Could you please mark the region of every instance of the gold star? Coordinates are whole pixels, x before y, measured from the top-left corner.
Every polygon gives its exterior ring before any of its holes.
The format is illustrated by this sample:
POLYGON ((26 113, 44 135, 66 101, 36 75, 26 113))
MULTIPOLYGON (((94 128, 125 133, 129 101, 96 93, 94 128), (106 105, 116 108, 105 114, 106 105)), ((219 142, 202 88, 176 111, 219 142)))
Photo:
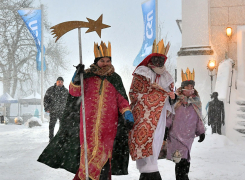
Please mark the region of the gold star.
POLYGON ((110 27, 111 26, 102 23, 102 21, 103 15, 102 15, 95 21, 89 18, 87 18, 89 25, 89 29, 85 32, 88 33, 93 31, 97 31, 96 32, 99 36, 100 38, 101 36, 101 31, 102 29, 110 27))
POLYGON ((74 29, 79 28, 90 28, 85 32, 88 33, 93 31, 97 31, 96 32, 99 36, 101 39, 101 31, 102 29, 110 27, 111 26, 102 23, 103 14, 95 21, 89 18, 87 18, 88 22, 80 21, 70 21, 61 23, 54 26, 50 28, 52 31, 53 35, 55 35, 54 38, 56 38, 55 42, 66 33, 74 29))

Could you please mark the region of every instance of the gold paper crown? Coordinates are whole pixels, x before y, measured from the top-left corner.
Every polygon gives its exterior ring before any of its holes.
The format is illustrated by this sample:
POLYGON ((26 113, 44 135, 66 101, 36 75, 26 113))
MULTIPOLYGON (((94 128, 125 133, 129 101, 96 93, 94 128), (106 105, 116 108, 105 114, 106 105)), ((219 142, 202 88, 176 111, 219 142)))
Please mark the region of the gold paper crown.
POLYGON ((157 43, 159 44, 156 44, 156 38, 153 43, 152 52, 153 53, 157 53, 162 54, 166 56, 167 56, 168 51, 169 51, 170 45, 169 41, 167 45, 168 46, 164 46, 164 42, 162 38, 162 40, 157 43))
POLYGON ((192 74, 191 72, 188 67, 185 73, 184 74, 182 68, 181 71, 182 82, 188 80, 193 80, 194 82, 195 77, 195 73, 194 68, 192 74))
POLYGON ((94 43, 94 52, 95 58, 104 57, 106 56, 111 57, 111 44, 112 43, 108 42, 108 49, 106 45, 102 40, 100 46, 98 46, 98 43, 94 43))

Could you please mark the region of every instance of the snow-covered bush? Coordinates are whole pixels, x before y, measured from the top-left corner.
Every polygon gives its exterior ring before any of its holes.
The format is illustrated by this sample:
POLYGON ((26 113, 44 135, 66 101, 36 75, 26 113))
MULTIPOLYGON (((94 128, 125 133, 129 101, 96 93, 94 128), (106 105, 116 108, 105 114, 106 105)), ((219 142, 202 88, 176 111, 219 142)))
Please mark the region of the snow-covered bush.
POLYGON ((27 120, 33 117, 34 116, 30 113, 25 113, 21 116, 23 117, 23 121, 24 123, 28 121, 27 120))
POLYGON ((25 124, 25 126, 29 127, 30 128, 37 126, 41 126, 42 124, 41 120, 39 118, 35 117, 31 117, 30 120, 29 118, 25 124))

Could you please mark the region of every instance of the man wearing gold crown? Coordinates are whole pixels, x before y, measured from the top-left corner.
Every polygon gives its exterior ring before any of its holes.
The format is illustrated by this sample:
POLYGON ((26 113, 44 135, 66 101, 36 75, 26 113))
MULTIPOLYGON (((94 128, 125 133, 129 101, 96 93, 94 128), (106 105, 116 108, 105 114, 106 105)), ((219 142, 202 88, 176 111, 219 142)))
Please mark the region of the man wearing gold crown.
POLYGON ((127 128, 132 128, 134 121, 130 108, 127 96, 120 76, 115 71, 111 61, 111 46, 108 42, 108 49, 105 43, 101 42, 102 45, 94 44, 94 49, 95 59, 90 68, 85 70, 83 65, 78 65, 69 87, 69 95, 63 118, 61 122, 61 129, 41 155, 37 160, 55 168, 63 168, 71 172, 76 173, 74 180, 84 180, 86 176, 85 172, 84 141, 83 132, 82 105, 78 104, 81 93, 80 79, 79 74, 84 73, 84 91, 85 113, 87 141, 87 148, 88 166, 89 178, 93 180, 111 180, 111 174, 122 175, 128 174, 127 170, 129 154, 127 132, 127 128), (126 121, 126 126, 124 123, 124 118, 126 121))
POLYGON ((133 160, 136 160, 136 164, 141 174, 140 176, 140 180, 162 180, 158 168, 157 161, 163 141, 166 121, 166 111, 172 111, 171 104, 174 104, 176 97, 173 91, 174 85, 173 79, 163 64, 168 60, 166 56, 170 45, 165 46, 162 39, 158 44, 154 41, 152 53, 149 55, 138 65, 133 73, 133 78, 129 94, 130 96, 132 113, 133 113, 135 121, 133 128, 129 133, 129 140, 130 154, 133 160))
POLYGON ((188 176, 190 165, 190 153, 192 144, 194 140, 195 136, 199 136, 198 142, 202 142, 205 137, 205 130, 204 125, 202 121, 202 115, 201 110, 202 110, 200 98, 195 88, 194 89, 195 83, 194 79, 195 75, 195 72, 191 73, 188 67, 186 73, 182 73, 182 80, 181 87, 176 90, 176 94, 178 95, 178 99, 174 107, 175 111, 175 115, 172 114, 168 116, 167 121, 164 140, 167 141, 167 159, 174 161, 176 163, 175 170, 176 180, 189 180, 188 176))

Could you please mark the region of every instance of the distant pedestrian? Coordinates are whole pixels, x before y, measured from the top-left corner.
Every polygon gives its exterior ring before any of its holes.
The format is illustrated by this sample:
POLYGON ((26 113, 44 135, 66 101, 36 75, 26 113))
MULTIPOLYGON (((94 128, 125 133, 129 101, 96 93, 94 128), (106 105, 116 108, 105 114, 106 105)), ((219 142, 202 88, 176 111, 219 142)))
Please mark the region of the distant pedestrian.
POLYGON ((62 77, 58 77, 56 82, 54 85, 54 86, 49 87, 45 94, 44 99, 44 106, 45 112, 46 112, 50 113, 49 132, 49 142, 54 136, 54 128, 57 121, 57 119, 61 119, 64 111, 68 94, 68 90, 65 88, 63 84, 64 80, 62 77))
POLYGON ((221 102, 218 98, 218 92, 213 92, 212 96, 210 97, 214 99, 210 102, 209 101, 208 116, 208 123, 209 127, 211 125, 212 130, 212 134, 215 133, 217 133, 221 135, 221 128, 222 124, 225 125, 225 123, 224 118, 225 120, 224 104, 222 100, 221 102))

